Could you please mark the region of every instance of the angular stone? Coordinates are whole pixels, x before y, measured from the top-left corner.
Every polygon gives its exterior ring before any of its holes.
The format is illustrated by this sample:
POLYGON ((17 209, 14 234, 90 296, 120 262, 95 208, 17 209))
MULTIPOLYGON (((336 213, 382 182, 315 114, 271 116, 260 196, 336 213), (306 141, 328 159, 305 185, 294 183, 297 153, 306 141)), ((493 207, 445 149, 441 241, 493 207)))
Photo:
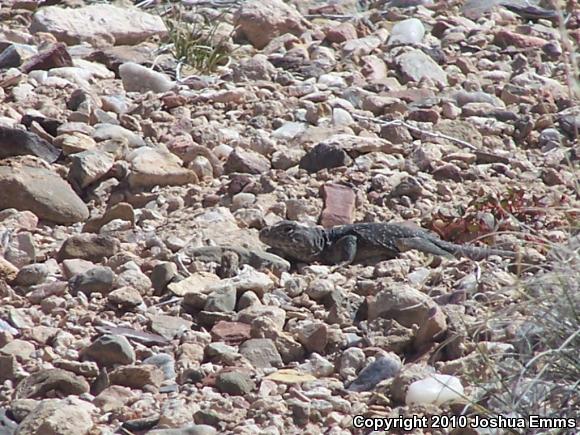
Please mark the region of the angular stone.
POLYGON ((13 208, 20 210, 30 210, 40 218, 63 224, 73 223, 86 220, 89 215, 88 208, 64 180, 49 170, 32 167, 10 167, 2 166, 0 170, 0 209, 13 208))
POLYGON ((15 356, 18 360, 23 361, 29 360, 32 354, 35 350, 35 346, 31 343, 24 340, 16 339, 11 341, 1 348, 0 349, 0 353, 6 355, 10 355, 15 356))
POLYGON ((127 158, 131 165, 131 171, 128 178, 129 184, 133 187, 146 187, 174 185, 180 185, 197 182, 197 178, 194 172, 182 166, 182 161, 176 156, 168 152, 164 152, 147 147, 141 147, 130 154, 127 158))
POLYGON ((147 385, 160 386, 164 379, 163 372, 157 366, 147 364, 145 365, 136 365, 122 366, 112 371, 109 375, 109 377, 111 384, 120 385, 132 388, 142 388, 147 385))
POLYGON ((100 408, 102 412, 110 412, 121 408, 131 402, 137 399, 137 394, 129 388, 118 385, 111 385, 96 396, 93 402, 93 404, 100 408))
POLYGON ((135 362, 136 358, 135 352, 132 346, 125 337, 116 335, 103 335, 97 339, 82 351, 81 355, 86 358, 96 361, 99 365, 108 367, 118 364, 131 364, 135 362))
POLYGON ((283 365, 282 359, 274 343, 271 339, 251 339, 246 341, 240 346, 239 351, 253 366, 257 368, 280 367, 283 365))
POLYGON ((217 290, 216 290, 209 295, 206 301, 204 309, 205 311, 218 312, 229 312, 234 311, 236 304, 236 296, 237 294, 235 286, 226 286, 217 290))
POLYGON ((116 254, 120 248, 120 241, 110 236, 104 236, 88 233, 82 233, 70 237, 64 242, 57 255, 57 260, 60 262, 67 259, 81 259, 95 262, 96 263, 101 262, 104 258, 108 258, 116 254))
POLYGON ((244 149, 237 147, 230 154, 224 168, 225 173, 229 174, 237 172, 251 174, 261 174, 268 171, 271 167, 270 161, 262 155, 250 150, 244 149))
POLYGON ((504 48, 510 46, 518 48, 541 48, 549 42, 545 39, 534 36, 521 34, 507 29, 502 29, 495 33, 494 44, 504 48))
POLYGON ((396 23, 393 27, 388 41, 389 45, 402 44, 420 44, 425 34, 425 28, 421 21, 416 18, 410 18, 396 23))
POLYGON ((236 320, 243 323, 251 324, 256 319, 265 317, 271 319, 279 330, 282 330, 284 326, 286 317, 286 313, 284 309, 275 306, 253 305, 239 312, 236 320))
POLYGON ((447 86, 447 76, 444 70, 430 57, 420 50, 416 49, 405 53, 397 57, 396 61, 403 79, 409 81, 419 82, 423 79, 429 79, 442 86, 447 86))
POLYGON ((24 419, 18 427, 17 432, 20 435, 44 434, 59 435, 88 435, 94 425, 92 414, 96 412, 96 408, 87 401, 72 398, 62 399, 49 399, 41 401, 24 419))
POLYGON ((21 71, 27 74, 31 71, 36 70, 48 70, 61 67, 72 67, 73 65, 72 59, 69 53, 68 53, 66 45, 62 43, 58 43, 52 45, 47 49, 39 53, 31 58, 21 67, 21 71))
POLYGON ((5 48, 0 54, 0 69, 6 69, 16 67, 16 68, 21 66, 23 62, 30 58, 38 53, 36 47, 30 45, 20 44, 14 43, 5 48))
POLYGON ((191 321, 178 317, 166 315, 157 315, 151 317, 151 330, 156 333, 170 340, 171 340, 177 337, 181 337, 184 333, 190 330, 192 325, 191 321))
POLYGON ((69 279, 78 274, 83 273, 97 266, 92 262, 80 259, 68 259, 62 261, 62 268, 65 278, 69 279))
POLYGON ((348 155, 341 147, 335 145, 323 143, 319 143, 300 160, 299 167, 311 173, 319 171, 323 169, 327 169, 344 166, 348 166, 352 163, 352 159, 348 155))
POLYGON ((222 370, 217 376, 216 381, 216 387, 220 392, 235 396, 243 396, 250 393, 255 388, 255 384, 249 373, 241 370, 231 371, 222 370))
POLYGON ((49 163, 53 163, 59 158, 61 151, 50 143, 33 133, 19 129, 0 126, 0 159, 14 156, 25 155, 33 155, 41 158, 49 163))
POLYGON ((125 286, 112 291, 109 293, 107 298, 110 304, 114 306, 122 309, 131 310, 143 304, 143 299, 139 291, 131 287, 125 286))
POLYGON ((135 222, 135 212, 132 205, 124 202, 116 204, 106 210, 103 216, 89 219, 85 224, 83 228, 83 232, 98 232, 100 228, 112 221, 118 219, 130 222, 133 226, 135 222))
POLYGON ((342 43, 348 40, 355 39, 357 38, 357 32, 355 27, 351 22, 346 22, 330 28, 326 31, 326 38, 329 42, 334 43, 342 43))
POLYGON ((431 310, 436 309, 437 305, 429 296, 407 285, 403 285, 391 289, 385 288, 378 293, 368 305, 368 319, 372 320, 379 317, 396 320, 400 324, 406 327, 411 327, 414 325, 421 325, 429 319, 431 310))
POLYGON ((324 207, 320 219, 320 223, 323 227, 328 228, 337 225, 349 224, 353 223, 356 197, 355 192, 349 187, 337 184, 329 183, 322 186, 321 191, 324 202, 324 207))
POLYGON ((379 357, 373 362, 368 365, 361 371, 356 379, 349 385, 348 390, 358 392, 369 391, 375 388, 377 384, 383 380, 395 377, 401 369, 402 365, 400 358, 395 353, 391 353, 379 357))
POLYGON ((251 338, 251 325, 246 323, 236 322, 221 321, 216 323, 211 330, 212 338, 216 341, 221 341, 231 345, 236 345, 241 343, 246 340, 251 338))
POLYGON ((234 19, 234 25, 239 27, 241 33, 258 49, 262 49, 273 39, 278 36, 289 33, 299 36, 306 30, 305 21, 294 7, 286 4, 280 0, 271 0, 267 2, 263 2, 258 0, 250 0, 252 1, 243 2, 235 14, 234 19))
POLYGON ((97 181, 110 171, 115 160, 111 154, 95 150, 90 150, 70 155, 71 163, 69 174, 69 181, 74 185, 82 189, 97 181))
POLYGON ((45 398, 55 394, 59 394, 64 396, 71 395, 80 395, 89 391, 89 384, 83 377, 77 376, 67 371, 60 369, 44 369, 34 373, 19 383, 16 389, 15 397, 18 399, 29 398, 45 398))

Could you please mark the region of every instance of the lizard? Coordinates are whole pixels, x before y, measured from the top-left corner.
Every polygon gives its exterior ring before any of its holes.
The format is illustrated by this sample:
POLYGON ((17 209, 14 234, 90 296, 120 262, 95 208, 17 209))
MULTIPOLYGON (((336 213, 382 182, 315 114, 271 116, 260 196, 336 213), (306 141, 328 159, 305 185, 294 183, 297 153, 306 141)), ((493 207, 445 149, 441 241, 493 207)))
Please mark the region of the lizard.
POLYGON ((448 257, 466 257, 477 260, 493 255, 515 259, 516 253, 511 251, 457 244, 445 241, 433 234, 420 228, 413 228, 405 223, 358 223, 335 226, 327 229, 319 226, 309 227, 294 221, 285 220, 271 226, 265 227, 259 233, 260 240, 287 259, 308 263, 320 262, 319 263, 342 266, 371 259, 390 259, 395 258, 405 251, 414 249, 425 253, 448 257))

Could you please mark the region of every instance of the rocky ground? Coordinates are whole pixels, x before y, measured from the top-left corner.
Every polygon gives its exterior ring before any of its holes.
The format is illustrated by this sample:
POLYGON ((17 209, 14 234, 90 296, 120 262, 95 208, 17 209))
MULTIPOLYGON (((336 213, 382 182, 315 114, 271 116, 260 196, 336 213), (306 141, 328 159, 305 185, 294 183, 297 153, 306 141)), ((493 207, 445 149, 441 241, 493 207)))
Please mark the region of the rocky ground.
MULTIPOLYGON (((459 1, 290 1, 183 1, 179 14, 165 2, 95 2, 87 0, 2 0, 0 10, 0 434, 333 434, 370 433, 372 420, 355 427, 354 416, 389 418, 373 422, 387 425, 413 416, 526 417, 540 408, 545 416, 578 417, 577 364, 557 373, 543 360, 539 371, 531 359, 556 348, 559 362, 577 359, 580 272, 578 252, 580 117, 577 53, 580 40, 580 8, 577 2, 459 1), (326 226, 355 222, 409 221, 454 242, 497 246, 520 253, 515 261, 492 257, 483 261, 441 259, 410 251, 393 260, 335 268, 294 263, 268 252, 257 236, 260 229, 284 219, 326 226), (197 23, 202 39, 179 35, 176 29, 197 23), (548 343, 546 336, 560 327, 573 333, 548 343), (180 46, 193 55, 176 60, 180 46)), ((412 433, 450 433, 460 420, 435 428, 406 427, 412 433)), ((483 429, 457 428, 454 433, 490 433, 483 429)))

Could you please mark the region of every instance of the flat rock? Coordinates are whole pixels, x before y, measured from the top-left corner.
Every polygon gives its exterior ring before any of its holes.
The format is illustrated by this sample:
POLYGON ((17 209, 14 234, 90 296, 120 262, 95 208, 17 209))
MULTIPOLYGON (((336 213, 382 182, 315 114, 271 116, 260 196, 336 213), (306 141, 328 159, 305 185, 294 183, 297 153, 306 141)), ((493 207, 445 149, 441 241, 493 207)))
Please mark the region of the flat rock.
POLYGON ((126 140, 130 148, 138 148, 146 145, 142 137, 139 136, 130 130, 121 126, 107 123, 99 123, 94 126, 93 138, 98 142, 109 140, 126 140))
POLYGON ((120 248, 120 244, 119 240, 110 236, 105 236, 88 233, 82 233, 70 237, 63 243, 57 255, 57 260, 60 262, 67 259, 79 259, 91 261, 96 263, 100 262, 105 258, 111 257, 118 252, 120 248))
POLYGON ((89 391, 89 384, 84 378, 73 374, 65 370, 59 369, 45 369, 34 373, 19 383, 16 389, 16 399, 29 398, 41 398, 50 397, 51 394, 60 394, 64 396, 71 395, 79 395, 89 391))
POLYGON ((268 171, 271 167, 271 163, 267 158, 260 154, 251 150, 239 148, 234 149, 230 154, 224 168, 225 173, 228 174, 237 172, 251 174, 261 174, 268 171))
POLYGON ((24 419, 17 428, 17 435, 51 434, 68 435, 88 435, 94 425, 92 415, 97 409, 87 401, 71 398, 65 399, 49 399, 41 401, 24 419))
POLYGON ((160 386, 164 379, 163 371, 156 366, 148 364, 143 365, 130 365, 118 367, 109 374, 109 378, 111 383, 116 385, 120 385, 132 388, 142 388, 147 385, 160 386))
POLYGON ((133 45, 143 41, 153 36, 162 36, 166 34, 166 28, 161 17, 149 14, 136 9, 127 9, 105 4, 98 4, 75 9, 50 6, 41 8, 34 14, 30 29, 33 33, 44 32, 53 34, 57 39, 70 45, 79 44, 83 42, 96 42, 102 40, 108 41, 118 45, 125 44, 133 45))
POLYGON ((164 152, 150 148, 142 147, 132 152, 127 158, 131 165, 131 171, 128 178, 129 184, 133 187, 145 187, 175 185, 181 185, 196 182, 197 178, 193 171, 182 166, 182 161, 176 156, 168 152, 164 152))
POLYGON ((411 81, 418 82, 424 79, 429 79, 442 86, 447 86, 447 76, 445 72, 431 57, 419 50, 412 50, 401 55, 396 58, 396 61, 402 76, 405 81, 411 81))
POLYGON ((192 325, 191 321, 178 317, 166 315, 156 315, 151 317, 151 330, 156 333, 170 340, 182 336, 185 332, 190 330, 192 325))
POLYGON ((49 170, 27 166, 17 167, 11 167, 1 166, 0 171, 0 209, 12 208, 31 211, 40 218, 57 223, 66 224, 87 220, 89 214, 88 208, 72 189, 70 185, 57 175, 49 170))
POLYGON ((280 367, 283 365, 282 359, 272 339, 251 339, 244 342, 239 349, 240 354, 244 356, 255 368, 280 367))

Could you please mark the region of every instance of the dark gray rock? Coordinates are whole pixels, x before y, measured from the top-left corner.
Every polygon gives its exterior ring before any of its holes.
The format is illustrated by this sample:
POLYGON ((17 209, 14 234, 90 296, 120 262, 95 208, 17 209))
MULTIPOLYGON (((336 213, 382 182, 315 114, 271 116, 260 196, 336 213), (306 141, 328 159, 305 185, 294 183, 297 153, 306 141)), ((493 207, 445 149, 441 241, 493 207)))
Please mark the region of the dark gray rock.
POLYGON ((33 133, 17 129, 0 126, 0 159, 22 155, 31 155, 36 156, 50 163, 54 163, 59 158, 61 151, 50 143, 33 133))
POLYGON ((135 352, 132 346, 126 338, 122 336, 104 335, 97 339, 81 352, 82 357, 96 361, 101 366, 112 366, 116 364, 131 364, 135 362, 136 358, 135 352))
POLYGON ((216 386, 220 392, 229 394, 242 396, 248 394, 255 388, 255 384, 248 373, 241 371, 223 371, 217 375, 216 386))
POLYGON ((299 167, 312 173, 321 170, 350 165, 353 161, 344 150, 338 146, 324 143, 320 143, 311 150, 300 160, 299 167))
POLYGON ((400 359, 394 354, 379 357, 373 362, 368 365, 361 371, 356 379, 349 385, 348 390, 358 392, 369 391, 376 387, 377 384, 382 381, 394 377, 399 372, 402 366, 400 359))

